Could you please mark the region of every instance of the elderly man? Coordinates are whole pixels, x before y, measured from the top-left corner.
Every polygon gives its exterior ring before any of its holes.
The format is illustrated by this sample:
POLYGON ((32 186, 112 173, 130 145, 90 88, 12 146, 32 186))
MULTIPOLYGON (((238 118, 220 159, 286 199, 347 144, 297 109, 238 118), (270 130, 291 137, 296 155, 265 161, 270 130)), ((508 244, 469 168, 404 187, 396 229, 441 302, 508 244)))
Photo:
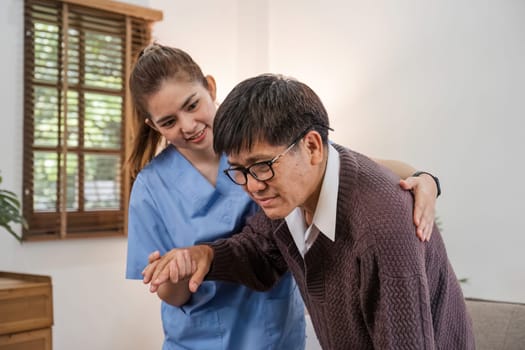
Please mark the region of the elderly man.
POLYGON ((287 270, 292 272, 299 287, 321 345, 325 349, 474 349, 472 330, 460 287, 448 259, 443 241, 436 227, 430 242, 422 243, 417 239, 412 218, 413 197, 398 186, 398 177, 361 154, 328 141, 329 120, 325 108, 316 94, 306 84, 281 76, 268 74, 245 80, 235 87, 219 108, 214 124, 214 147, 218 153, 227 152, 230 167, 224 171, 232 181, 242 186, 264 211, 251 219, 243 232, 228 239, 180 250, 170 264, 153 266, 148 275, 153 289, 168 278, 174 281, 188 278, 191 290, 195 291, 204 278, 239 282, 258 290, 266 290, 272 287, 287 270))

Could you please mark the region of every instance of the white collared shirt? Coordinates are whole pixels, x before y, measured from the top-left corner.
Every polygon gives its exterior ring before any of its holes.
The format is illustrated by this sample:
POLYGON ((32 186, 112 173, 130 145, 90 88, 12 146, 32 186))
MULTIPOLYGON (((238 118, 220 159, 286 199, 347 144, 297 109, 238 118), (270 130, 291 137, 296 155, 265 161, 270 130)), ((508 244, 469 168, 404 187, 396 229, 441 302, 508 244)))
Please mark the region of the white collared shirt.
POLYGON ((337 207, 337 199, 339 183, 339 168, 340 164, 339 155, 333 146, 329 143, 328 152, 327 167, 323 179, 320 194, 311 225, 307 227, 302 208, 295 208, 285 219, 295 243, 299 251, 303 257, 313 244, 320 233, 321 233, 331 240, 335 242, 335 234, 337 207))

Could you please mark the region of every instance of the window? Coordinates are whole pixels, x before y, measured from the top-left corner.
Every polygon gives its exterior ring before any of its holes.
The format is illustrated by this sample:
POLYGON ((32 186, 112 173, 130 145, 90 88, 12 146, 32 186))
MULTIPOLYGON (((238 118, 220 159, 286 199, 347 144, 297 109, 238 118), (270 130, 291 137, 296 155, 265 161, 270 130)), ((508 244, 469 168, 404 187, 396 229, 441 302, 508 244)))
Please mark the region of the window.
POLYGON ((25 0, 24 112, 24 168, 23 211, 29 227, 23 231, 23 239, 81 237, 120 234, 125 233, 127 200, 130 186, 130 178, 123 167, 128 155, 131 127, 126 122, 132 113, 127 85, 132 60, 144 46, 150 42, 152 22, 162 19, 162 12, 136 6, 104 0, 25 0))

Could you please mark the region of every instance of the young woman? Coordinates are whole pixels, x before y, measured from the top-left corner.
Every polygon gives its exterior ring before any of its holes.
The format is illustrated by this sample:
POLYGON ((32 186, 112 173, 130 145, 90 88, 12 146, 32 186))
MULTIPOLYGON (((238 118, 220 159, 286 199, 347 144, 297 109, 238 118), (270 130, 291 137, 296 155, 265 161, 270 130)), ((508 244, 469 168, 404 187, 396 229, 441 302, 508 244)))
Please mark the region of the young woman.
MULTIPOLYGON (((185 247, 226 237, 240 230, 246 217, 259 210, 241 188, 232 183, 221 170, 227 168, 226 156, 214 153, 212 127, 216 109, 216 85, 212 76, 204 76, 200 68, 186 52, 154 43, 144 50, 133 70, 130 79, 130 86, 139 126, 130 162, 135 178, 131 195, 129 211, 127 278, 140 279, 146 265, 175 248, 185 247), (162 140, 167 141, 167 147, 162 147, 162 140)), ((257 292, 240 285, 213 281, 205 281, 195 294, 189 292, 187 280, 174 284, 168 281, 155 290, 162 301, 161 311, 165 338, 163 349, 304 349, 305 341, 304 306, 293 279, 288 272, 270 292, 257 292)), ((421 176, 401 183, 404 188, 414 190, 416 201, 415 220, 420 238, 427 239, 432 224, 436 187, 431 177, 421 176)), ((405 179, 416 170, 399 162, 385 164, 405 179)))

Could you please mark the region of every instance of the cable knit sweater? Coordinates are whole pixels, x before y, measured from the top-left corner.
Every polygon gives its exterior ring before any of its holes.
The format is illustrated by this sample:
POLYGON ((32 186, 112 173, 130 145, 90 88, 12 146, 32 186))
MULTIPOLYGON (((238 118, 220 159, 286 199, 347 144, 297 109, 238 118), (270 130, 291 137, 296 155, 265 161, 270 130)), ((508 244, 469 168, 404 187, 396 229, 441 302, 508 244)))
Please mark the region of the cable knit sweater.
POLYGON ((269 289, 288 268, 292 271, 311 317, 319 341, 323 349, 412 349, 416 350, 429 349, 458 350, 475 348, 471 324, 457 279, 448 260, 442 237, 435 226, 431 241, 423 244, 417 239, 412 219, 413 199, 410 193, 401 189, 396 176, 364 156, 334 144, 340 155, 340 173, 335 243, 321 233, 303 259, 296 246, 284 220, 270 220, 263 215, 262 211, 250 219, 243 232, 213 244, 215 258, 207 278, 239 282, 259 290, 269 289))

